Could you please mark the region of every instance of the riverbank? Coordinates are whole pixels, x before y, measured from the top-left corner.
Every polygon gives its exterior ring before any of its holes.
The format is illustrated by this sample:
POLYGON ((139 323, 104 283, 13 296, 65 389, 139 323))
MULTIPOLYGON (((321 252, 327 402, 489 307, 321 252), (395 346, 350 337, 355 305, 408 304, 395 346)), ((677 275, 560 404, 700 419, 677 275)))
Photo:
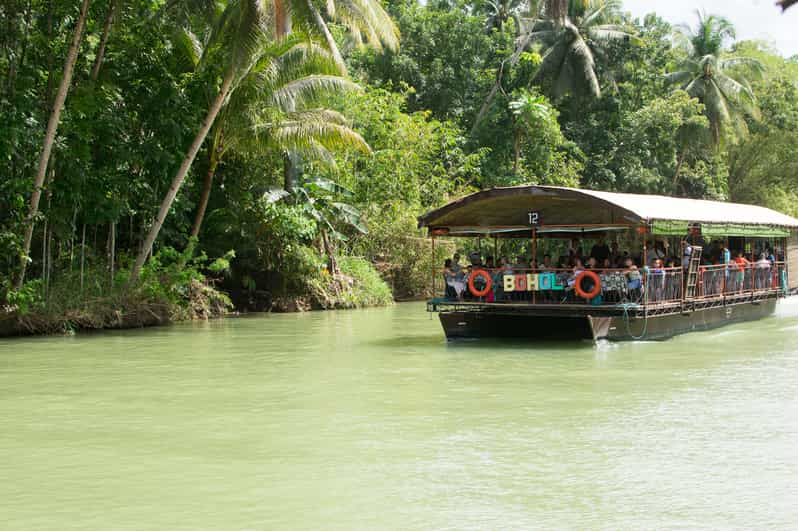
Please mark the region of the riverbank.
POLYGON ((22 290, 13 294, 0 308, 0 337, 61 334, 107 329, 131 329, 165 325, 178 322, 215 319, 250 311, 282 313, 384 306, 394 303, 393 293, 371 264, 361 258, 347 256, 340 261, 340 272, 333 276, 325 272, 306 278, 302 292, 282 294, 252 290, 229 290, 233 279, 211 279, 191 268, 159 269, 158 274, 145 275, 142 283, 130 288, 123 272, 115 285, 109 288, 96 285, 75 289, 76 283, 71 279, 46 288, 38 281, 31 282, 22 290))

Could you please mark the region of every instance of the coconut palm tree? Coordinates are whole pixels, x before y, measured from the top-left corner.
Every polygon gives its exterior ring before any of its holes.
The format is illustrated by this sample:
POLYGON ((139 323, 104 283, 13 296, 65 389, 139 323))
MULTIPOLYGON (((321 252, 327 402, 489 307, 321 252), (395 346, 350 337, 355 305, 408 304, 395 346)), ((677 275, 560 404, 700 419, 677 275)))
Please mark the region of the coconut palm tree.
POLYGON ((675 85, 703 103, 715 144, 720 142, 725 124, 742 125, 741 116, 746 113, 752 114, 756 112, 754 95, 746 79, 741 73, 740 67, 744 67, 750 72, 755 74, 761 72, 762 68, 759 62, 752 58, 729 55, 727 46, 736 36, 733 25, 726 18, 715 15, 710 15, 697 11, 698 22, 696 27, 682 26, 677 29, 676 38, 677 44, 685 50, 686 56, 680 63, 675 71, 667 75, 667 81, 675 85))
MULTIPOLYGON (((221 84, 192 143, 187 152, 162 202, 158 212, 138 254, 131 273, 131 282, 136 280, 154 242, 195 158, 222 109, 227 103, 230 97, 253 71, 258 70, 260 82, 273 85, 271 101, 279 107, 293 113, 327 91, 339 88, 353 89, 357 86, 339 76, 315 73, 311 64, 307 62, 293 71, 294 77, 289 82, 285 74, 289 68, 275 69, 273 63, 263 58, 283 57, 291 46, 291 42, 285 39, 275 41, 273 31, 269 26, 273 13, 265 11, 263 3, 259 0, 230 0, 216 20, 212 30, 209 34, 207 47, 200 64, 201 68, 221 67, 221 84), (298 75, 304 71, 305 76, 298 75)), ((294 54, 289 56, 295 61, 299 58, 294 54)))
MULTIPOLYGON (((282 152, 292 150, 307 158, 335 166, 331 151, 352 148, 367 152, 371 150, 360 135, 352 130, 344 116, 330 109, 303 106, 299 108, 292 100, 274 101, 275 94, 290 83, 306 79, 310 75, 339 76, 340 71, 327 50, 305 40, 299 33, 287 37, 283 44, 286 50, 278 56, 265 55, 242 79, 227 105, 222 109, 209 135, 207 167, 195 219, 189 236, 197 238, 203 221, 217 168, 230 153, 264 153, 270 151, 282 152)), ((176 41, 187 62, 195 69, 202 63, 205 49, 194 35, 184 29, 176 41)), ((336 93, 342 94, 355 89, 354 85, 342 84, 331 87, 336 93)))
POLYGON ((517 38, 514 53, 502 62, 495 82, 478 113, 471 130, 471 135, 475 132, 482 121, 495 97, 501 89, 504 72, 517 65, 522 53, 536 41, 542 42, 545 48, 542 62, 533 82, 550 82, 552 96, 556 97, 567 92, 588 94, 596 97, 600 96, 600 85, 596 71, 595 56, 608 42, 636 38, 622 26, 611 23, 620 10, 620 0, 530 0, 526 17, 521 18, 522 34, 517 38))
POLYGON ((529 35, 532 39, 543 43, 544 47, 542 62, 534 80, 548 84, 550 93, 554 98, 569 93, 586 95, 598 98, 601 93, 600 81, 596 68, 596 56, 602 54, 606 45, 614 41, 630 40, 635 37, 623 26, 615 22, 622 6, 620 0, 572 0, 569 4, 566 18, 562 20, 549 16, 536 22, 532 27, 529 35))

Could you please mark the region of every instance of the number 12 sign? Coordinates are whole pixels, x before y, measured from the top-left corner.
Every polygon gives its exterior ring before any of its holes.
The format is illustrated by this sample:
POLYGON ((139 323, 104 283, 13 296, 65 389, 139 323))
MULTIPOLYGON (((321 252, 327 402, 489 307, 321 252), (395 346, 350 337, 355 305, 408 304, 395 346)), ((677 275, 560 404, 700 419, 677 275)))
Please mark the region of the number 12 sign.
POLYGON ((538 226, 540 223, 540 217, 539 212, 535 211, 530 211, 532 212, 528 212, 528 224, 531 226, 538 226))

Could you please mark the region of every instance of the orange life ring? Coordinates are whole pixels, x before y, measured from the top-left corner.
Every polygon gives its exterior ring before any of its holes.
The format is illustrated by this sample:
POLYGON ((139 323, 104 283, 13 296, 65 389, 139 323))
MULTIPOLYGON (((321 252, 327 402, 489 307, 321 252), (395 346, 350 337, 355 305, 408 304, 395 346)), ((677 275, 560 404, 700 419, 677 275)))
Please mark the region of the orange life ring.
POLYGON ((601 293, 601 284, 600 277, 595 272, 587 270, 577 275, 576 281, 574 287, 577 295, 586 300, 591 300, 601 293), (582 282, 585 278, 591 278, 594 283, 593 289, 589 292, 585 292, 582 288, 582 282))
POLYGON ((476 297, 483 297, 492 291, 492 280, 489 273, 483 269, 475 269, 469 277, 468 286, 470 292, 476 297), (482 277, 485 281, 485 287, 481 290, 477 290, 474 284, 474 280, 478 277, 482 277))

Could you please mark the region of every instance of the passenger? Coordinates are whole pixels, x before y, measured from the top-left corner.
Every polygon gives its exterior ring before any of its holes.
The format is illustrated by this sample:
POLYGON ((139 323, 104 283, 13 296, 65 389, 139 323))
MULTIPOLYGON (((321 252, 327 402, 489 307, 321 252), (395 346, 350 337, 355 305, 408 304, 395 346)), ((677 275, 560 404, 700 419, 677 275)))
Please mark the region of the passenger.
POLYGON ((661 240, 657 240, 651 247, 650 241, 647 245, 647 256, 648 262, 650 267, 654 265, 657 260, 663 261, 667 255, 667 244, 661 240))
POLYGON ((509 261, 506 257, 502 257, 500 261, 500 267, 503 274, 514 274, 513 266, 509 262, 509 261))
POLYGON ((682 267, 685 272, 689 269, 689 265, 691 260, 693 249, 691 245, 685 241, 683 241, 683 248, 682 267))
POLYGON ((577 277, 585 271, 585 267, 582 262, 580 258, 576 257, 572 260, 574 260, 574 265, 572 269, 572 274, 568 277, 567 284, 567 289, 569 292, 573 292, 576 282, 577 277))
POLYGON ((542 271, 552 271, 554 268, 552 264, 551 255, 547 254, 545 254, 543 258, 543 263, 539 265, 539 270, 542 271))
POLYGON ((615 263, 614 267, 618 269, 625 269, 627 260, 631 260, 631 256, 630 256, 628 251, 623 251, 621 255, 620 255, 615 263))
POLYGON ((461 266, 460 265, 460 257, 459 253, 455 253, 453 256, 451 268, 452 271, 455 275, 458 280, 462 280, 464 274, 461 266))
POLYGON ((613 265, 611 260, 609 257, 604 260, 602 264, 601 263, 604 272, 606 273, 610 273, 613 268, 613 265))
POLYGON ((629 291, 629 295, 632 300, 639 300, 640 296, 640 291, 642 283, 641 280, 641 275, 638 268, 630 257, 627 257, 624 264, 626 268, 624 272, 627 279, 627 288, 629 291))
POLYGON ((739 271, 744 271, 750 266, 750 262, 744 257, 744 253, 740 250, 734 260, 738 267, 739 271))
POLYGON ((594 257, 592 256, 587 260, 586 269, 591 270, 596 270, 598 266, 598 260, 594 257))
POLYGON ((664 300, 665 282, 666 277, 664 267, 663 260, 659 258, 656 258, 650 271, 649 278, 649 283, 648 296, 653 302, 664 300))
POLYGON ((597 244, 596 244, 591 248, 590 257, 596 259, 598 263, 603 263, 605 259, 609 258, 610 254, 610 248, 606 244, 604 236, 600 236, 597 244))
POLYGON ((485 268, 491 270, 496 268, 494 257, 491 255, 486 257, 485 264, 485 268))
POLYGON ((725 265, 729 264, 732 260, 731 259, 731 255, 730 251, 725 243, 721 243, 721 247, 720 262, 721 264, 725 265))
POLYGON ((756 269, 755 273, 756 277, 756 289, 766 289, 770 286, 771 268, 771 263, 768 259, 766 253, 763 252, 755 264, 756 269))
POLYGON ((706 241, 703 237, 701 233, 700 227, 697 225, 693 225, 689 228, 687 237, 684 239, 692 246, 699 246, 706 249, 706 241))
POLYGON ((750 284, 750 261, 744 257, 744 253, 742 251, 738 251, 734 261, 738 269, 738 287, 739 291, 743 291, 746 287, 746 280, 750 284))
POLYGON ((472 266, 477 267, 482 266, 482 260, 481 255, 478 251, 474 251, 469 254, 469 262, 472 266))
POLYGON ((446 259, 444 265, 443 274, 445 286, 445 299, 454 299, 458 298, 458 294, 455 288, 455 282, 456 276, 452 269, 452 259, 446 259))

